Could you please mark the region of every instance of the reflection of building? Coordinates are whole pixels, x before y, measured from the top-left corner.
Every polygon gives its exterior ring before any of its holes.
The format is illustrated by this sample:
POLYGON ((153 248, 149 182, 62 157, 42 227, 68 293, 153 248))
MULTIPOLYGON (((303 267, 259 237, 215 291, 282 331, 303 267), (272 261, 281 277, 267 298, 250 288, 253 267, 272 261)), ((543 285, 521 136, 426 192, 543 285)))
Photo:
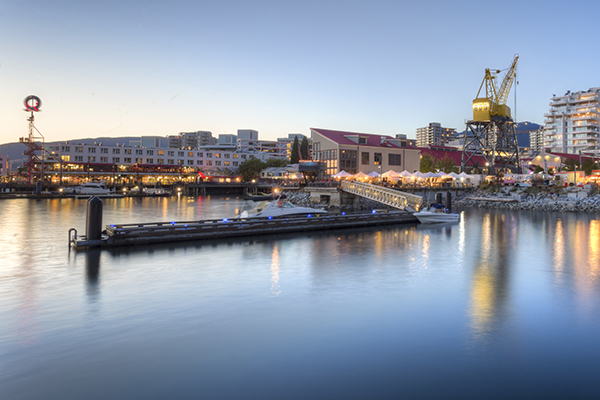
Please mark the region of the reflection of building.
POLYGON ((587 91, 581 91, 573 93, 569 91, 563 96, 552 96, 550 106, 550 111, 545 115, 546 119, 544 128, 545 134, 545 142, 544 147, 550 152, 575 154, 581 149, 598 144, 600 132, 600 104, 599 100, 600 88, 592 88, 587 91))
POLYGON ((446 128, 442 127, 440 123, 432 122, 426 127, 417 128, 416 135, 417 147, 425 147, 429 145, 440 146, 444 145, 451 141, 455 139, 456 129, 452 128, 446 128))
POLYGON ((9 158, 7 154, 0 154, 0 176, 5 176, 8 174, 9 162, 9 158))
POLYGON ((360 171, 367 174, 374 171, 380 173, 386 172, 391 169, 398 171, 407 170, 411 172, 418 171, 420 164, 420 150, 409 145, 406 137, 399 137, 395 138, 388 136, 372 134, 358 133, 311 128, 313 147, 313 160, 325 163, 326 175, 332 175, 343 170, 354 175, 360 171))

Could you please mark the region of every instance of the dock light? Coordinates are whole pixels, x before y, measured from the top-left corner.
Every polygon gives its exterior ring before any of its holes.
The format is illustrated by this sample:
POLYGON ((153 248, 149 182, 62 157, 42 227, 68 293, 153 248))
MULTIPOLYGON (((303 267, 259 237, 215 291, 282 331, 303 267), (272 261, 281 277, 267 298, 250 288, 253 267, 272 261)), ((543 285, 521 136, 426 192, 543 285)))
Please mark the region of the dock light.
POLYGON ((376 210, 374 208, 372 211, 372 214, 376 214, 376 210))
POLYGON ((172 223, 171 221, 171 225, 175 225, 177 223, 173 221, 172 223))
POLYGON ((110 225, 111 228, 115 228, 115 225, 110 225))
POLYGON ((273 192, 274 190, 274 193, 278 193, 279 191, 279 189, 278 188, 274 188, 273 192))
POLYGON ((180 187, 177 189, 179 193, 180 191, 181 193, 181 187, 180 187))
POLYGON ((268 216, 268 219, 271 220, 272 220, 273 217, 272 216, 268 216))
POLYGON ((184 224, 184 226, 186 229, 188 225, 186 224, 184 224))
POLYGON ((122 189, 124 193, 125 192, 127 191, 127 188, 124 188, 122 189))
POLYGON ((228 222, 228 218, 223 218, 222 221, 224 222, 228 222))
POLYGON ((307 218, 311 218, 312 216, 313 215, 309 214, 308 213, 307 218))
POLYGON ((341 215, 346 215, 346 213, 344 212, 342 212, 341 215))

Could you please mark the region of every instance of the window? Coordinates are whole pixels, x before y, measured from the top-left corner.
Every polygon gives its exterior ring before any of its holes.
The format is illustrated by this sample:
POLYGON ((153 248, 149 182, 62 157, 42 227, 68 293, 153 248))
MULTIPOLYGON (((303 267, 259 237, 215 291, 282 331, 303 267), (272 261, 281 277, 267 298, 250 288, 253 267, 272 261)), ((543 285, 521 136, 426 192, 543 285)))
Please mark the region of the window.
POLYGON ((136 149, 136 153, 134 154, 139 155, 143 155, 143 150, 139 149, 136 149))
POLYGON ((212 158, 212 153, 207 153, 206 156, 208 158, 212 158))
POLYGON ((158 164, 163 165, 164 163, 164 159, 158 159, 157 162, 158 160, 158 164))
POLYGON ((78 146, 76 147, 75 148, 75 152, 81 153, 83 152, 83 148, 82 146, 78 146))
POLYGON ((136 163, 141 164, 143 163, 143 159, 141 158, 136 158, 135 161, 136 163))
POLYGON ((127 163, 131 163, 131 158, 124 158, 124 162, 127 163))
POLYGON ((92 147, 88 148, 88 153, 96 153, 96 149, 95 147, 92 147))
POLYGON ((393 165, 396 166, 400 166, 401 164, 401 154, 389 154, 388 157, 388 163, 391 167, 393 165))
POLYGON ((212 161, 211 160, 207 160, 206 163, 207 166, 212 166, 212 161))
POLYGON ((168 151, 168 156, 170 156, 174 157, 174 151, 168 151))
POLYGON ((203 157, 203 153, 202 152, 198 152, 197 155, 197 157, 203 157))
POLYGON ((70 152, 70 146, 62 146, 61 149, 62 152, 70 152))
POLYGON ((356 174, 356 166, 357 150, 340 150, 340 168, 345 171, 352 174, 356 174))
POLYGON ((245 160, 246 159, 246 155, 241 155, 241 158, 245 160))
POLYGON ((107 154, 108 154, 108 148, 101 148, 100 151, 101 149, 100 153, 107 154))
POLYGON ((100 162, 103 163, 108 163, 108 157, 100 157, 100 162))
POLYGON ((178 165, 183 165, 184 164, 184 160, 180 159, 178 159, 178 165))
POLYGON ((361 165, 369 165, 369 155, 371 155, 367 152, 362 152, 361 157, 361 165))
POLYGON ((83 162, 83 156, 75 156, 75 162, 83 162))
POLYGON ((367 138, 361 137, 359 137, 358 142, 358 144, 367 144, 367 138))
POLYGON ((70 160, 70 156, 68 155, 63 155, 62 157, 61 155, 61 160, 67 162, 71 161, 70 160))
POLYGON ((112 151, 113 154, 120 154, 120 149, 118 148, 113 148, 112 151))
POLYGON ((221 161, 215 161, 215 165, 217 166, 221 166, 221 161))
POLYGON ((130 155, 131 153, 131 149, 124 149, 125 154, 126 154, 130 155))
POLYGON ((154 154, 154 150, 147 150, 146 153, 146 155, 149 155, 153 156, 154 154))
POLYGON ((194 152, 188 152, 188 157, 194 157, 194 152))
POLYGON ((234 161, 232 162, 234 167, 235 165, 237 167, 239 163, 240 162, 234 161))
POLYGON ((184 152, 182 151, 178 151, 178 157, 183 157, 184 156, 184 152))
POLYGON ((167 162, 168 165, 173 165, 175 164, 174 159, 168 159, 167 162))
POLYGON ((203 165, 203 160, 199 160, 196 162, 198 163, 196 164, 200 166, 203 165))
POLYGON ((188 160, 188 165, 189 165, 193 166, 194 164, 194 160, 188 160))
POLYGON ((215 153, 215 158, 221 158, 221 154, 219 153, 215 153))
POLYGON ((224 158, 230 159, 228 158, 230 158, 230 154, 226 153, 224 154, 224 158))
POLYGON ((149 164, 153 164, 154 163, 154 159, 147 159, 147 163, 149 164))
POLYGON ((120 158, 118 157, 113 157, 112 162, 115 163, 120 163, 120 158))
POLYGON ((374 165, 381 165, 382 159, 382 153, 374 153, 374 165))
POLYGON ((158 150, 157 153, 158 156, 164 156, 164 150, 158 150))
POLYGON ((236 159, 238 159, 239 155, 237 154, 233 154, 233 158, 236 159))
POLYGON ((224 166, 230 166, 230 162, 228 161, 224 161, 224 166))
POLYGON ((88 162, 95 162, 95 156, 89 156, 88 158, 88 162))

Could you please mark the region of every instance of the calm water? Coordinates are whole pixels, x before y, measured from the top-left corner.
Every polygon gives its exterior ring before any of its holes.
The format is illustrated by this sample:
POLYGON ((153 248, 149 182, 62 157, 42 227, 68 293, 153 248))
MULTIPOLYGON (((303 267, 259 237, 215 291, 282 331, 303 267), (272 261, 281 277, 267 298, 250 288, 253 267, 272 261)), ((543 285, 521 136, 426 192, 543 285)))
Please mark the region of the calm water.
MULTIPOLYGON (((126 399, 453 398, 593 398, 599 393, 600 351, 600 219, 596 216, 465 209, 460 224, 437 227, 405 225, 390 228, 320 233, 213 242, 196 242, 75 253, 67 251, 67 229, 85 230, 85 200, 4 200, 0 202, 1 251, 0 270, 0 399, 126 399)), ((194 199, 105 199, 104 223, 150 222, 233 216, 242 203, 240 199, 212 198, 194 199)))

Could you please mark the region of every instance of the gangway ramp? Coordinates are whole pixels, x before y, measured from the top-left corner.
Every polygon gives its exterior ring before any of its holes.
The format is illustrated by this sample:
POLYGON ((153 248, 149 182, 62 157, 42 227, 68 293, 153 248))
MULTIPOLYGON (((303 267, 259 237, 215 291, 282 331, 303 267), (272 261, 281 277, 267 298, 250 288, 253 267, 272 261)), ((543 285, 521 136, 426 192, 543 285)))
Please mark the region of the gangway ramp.
POLYGON ((384 187, 361 182, 349 181, 342 181, 341 188, 343 191, 372 200, 376 201, 389 206, 400 209, 413 212, 418 209, 422 202, 422 197, 420 196, 384 187))

